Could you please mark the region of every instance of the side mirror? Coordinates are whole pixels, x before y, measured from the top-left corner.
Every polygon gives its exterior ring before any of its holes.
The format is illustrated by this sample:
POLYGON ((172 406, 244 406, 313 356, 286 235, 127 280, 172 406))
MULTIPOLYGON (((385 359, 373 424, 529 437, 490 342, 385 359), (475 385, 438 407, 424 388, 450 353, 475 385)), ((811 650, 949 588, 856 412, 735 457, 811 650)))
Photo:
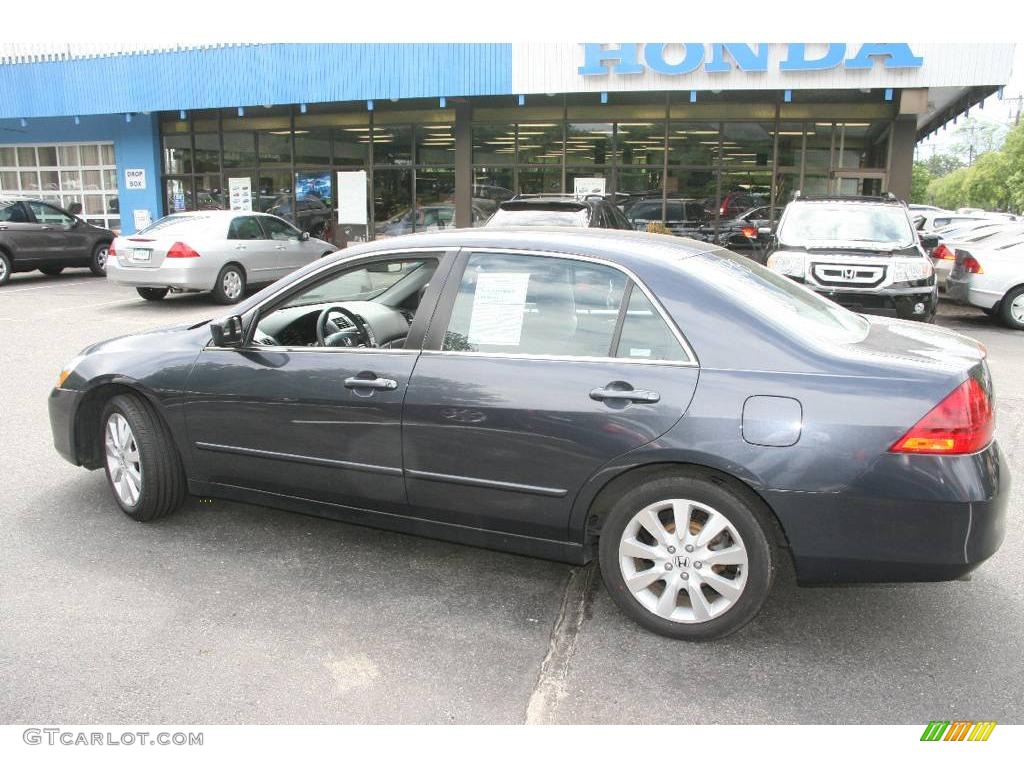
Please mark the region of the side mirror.
POLYGON ((310 239, 310 233, 307 231, 302 231, 299 238, 302 242, 307 241, 310 239))
POLYGON ((218 322, 212 322, 210 328, 214 344, 219 347, 228 347, 239 346, 243 340, 243 329, 241 316, 235 315, 218 322))
POLYGON ((921 234, 919 238, 922 247, 928 252, 937 247, 940 241, 940 237, 937 235, 927 235, 921 234))

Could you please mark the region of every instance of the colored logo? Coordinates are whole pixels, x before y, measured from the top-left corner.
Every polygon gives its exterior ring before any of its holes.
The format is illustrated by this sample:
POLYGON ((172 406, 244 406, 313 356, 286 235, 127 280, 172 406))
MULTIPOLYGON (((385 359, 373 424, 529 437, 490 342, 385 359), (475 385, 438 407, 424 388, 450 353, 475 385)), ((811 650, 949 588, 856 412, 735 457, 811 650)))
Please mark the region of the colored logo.
POLYGON ((992 732, 997 724, 996 721, 930 721, 921 737, 920 741, 987 741, 992 732))

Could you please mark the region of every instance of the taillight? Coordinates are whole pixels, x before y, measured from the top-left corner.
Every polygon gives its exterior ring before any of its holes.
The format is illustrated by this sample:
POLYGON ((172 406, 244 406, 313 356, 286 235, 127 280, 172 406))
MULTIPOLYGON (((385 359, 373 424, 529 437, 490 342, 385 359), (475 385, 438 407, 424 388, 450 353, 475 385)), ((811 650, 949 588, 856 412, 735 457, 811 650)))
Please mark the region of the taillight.
POLYGON ((891 447, 890 451, 899 453, 934 454, 967 454, 974 453, 984 448, 991 442, 994 429, 994 416, 987 393, 980 383, 972 377, 960 385, 928 413, 891 447))
POLYGON ((112 258, 117 258, 117 253, 115 247, 112 242, 108 248, 108 252, 107 256, 108 260, 112 258))
POLYGON ((961 263, 964 271, 973 274, 983 274, 984 271, 980 263, 972 256, 969 255, 964 257, 961 263))
POLYGON ((756 239, 757 235, 757 227, 742 227, 741 232, 743 236, 749 239, 756 239))
POLYGON ((930 257, 941 260, 955 260, 955 253, 944 244, 940 244, 931 251, 930 257))
POLYGON ((201 257, 199 253, 186 244, 181 242, 175 242, 167 252, 166 254, 166 258, 196 258, 201 257))

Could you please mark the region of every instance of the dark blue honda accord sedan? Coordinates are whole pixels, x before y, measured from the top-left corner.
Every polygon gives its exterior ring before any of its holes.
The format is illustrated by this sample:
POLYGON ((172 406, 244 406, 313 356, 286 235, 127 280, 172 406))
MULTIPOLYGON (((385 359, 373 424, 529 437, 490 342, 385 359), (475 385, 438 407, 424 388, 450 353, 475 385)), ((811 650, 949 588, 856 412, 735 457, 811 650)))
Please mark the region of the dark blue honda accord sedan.
POLYGON ((56 448, 73 464, 105 470, 117 504, 134 520, 152 521, 176 510, 186 493, 242 501, 579 564, 598 558, 607 589, 623 611, 654 632, 683 639, 720 638, 749 622, 764 604, 780 560, 790 557, 800 582, 945 580, 960 577, 994 553, 1002 541, 1009 476, 993 434, 994 400, 984 347, 969 338, 923 324, 859 316, 730 251, 675 237, 616 231, 485 229, 415 235, 362 245, 309 265, 250 298, 228 318, 106 341, 89 347, 64 370, 48 401, 56 448))

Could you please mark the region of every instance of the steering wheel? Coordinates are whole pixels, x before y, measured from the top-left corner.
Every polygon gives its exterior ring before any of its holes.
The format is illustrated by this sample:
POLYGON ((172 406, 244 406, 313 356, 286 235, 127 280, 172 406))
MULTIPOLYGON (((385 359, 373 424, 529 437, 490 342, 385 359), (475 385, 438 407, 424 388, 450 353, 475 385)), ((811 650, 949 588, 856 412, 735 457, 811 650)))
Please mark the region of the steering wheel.
POLYGON ((327 342, 333 335, 341 330, 330 318, 331 313, 341 314, 351 322, 356 331, 356 336, 354 341, 348 336, 342 338, 343 346, 376 347, 376 340, 372 329, 359 316, 342 306, 338 305, 333 305, 322 310, 317 319, 316 328, 317 341, 320 346, 335 346, 327 342), (328 332, 328 323, 336 329, 332 332, 328 332))

